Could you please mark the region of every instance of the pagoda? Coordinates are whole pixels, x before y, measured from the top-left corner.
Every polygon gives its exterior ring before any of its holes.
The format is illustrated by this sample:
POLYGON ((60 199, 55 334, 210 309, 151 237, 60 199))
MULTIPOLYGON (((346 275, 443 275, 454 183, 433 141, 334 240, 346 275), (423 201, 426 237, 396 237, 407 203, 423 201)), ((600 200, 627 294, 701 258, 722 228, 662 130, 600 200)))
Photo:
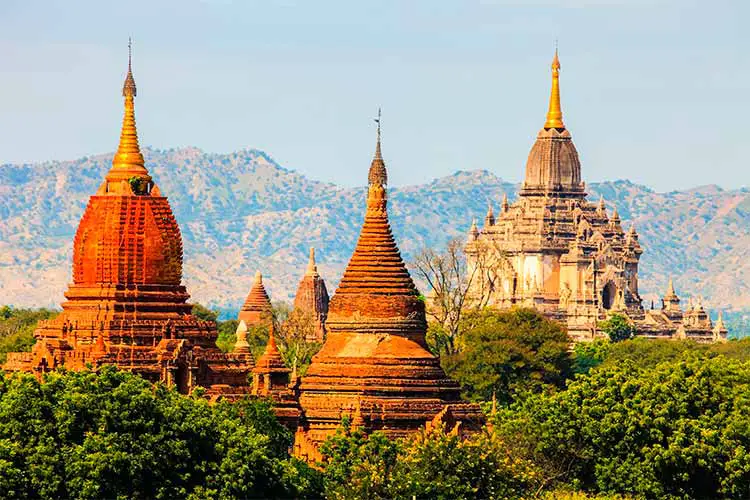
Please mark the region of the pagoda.
POLYGON ((315 259, 315 249, 311 247, 309 257, 307 268, 303 277, 298 286, 294 302, 294 310, 311 316, 311 319, 314 323, 314 329, 306 340, 310 342, 323 342, 325 335, 325 322, 327 317, 329 305, 329 297, 324 279, 319 275, 315 259))
POLYGON ((294 381, 290 381, 291 370, 286 367, 276 343, 273 323, 269 323, 269 338, 264 352, 253 369, 253 377, 252 394, 257 397, 270 398, 273 403, 274 412, 280 422, 293 431, 297 428, 300 412, 294 387, 294 381))
POLYGON ((246 323, 248 327, 266 324, 270 321, 272 309, 271 301, 263 283, 262 273, 257 270, 253 284, 239 313, 238 320, 246 323))
POLYGON ((565 324, 574 340, 590 340, 599 335, 597 323, 616 313, 626 316, 646 336, 670 338, 685 330, 687 337, 703 340, 716 338, 710 319, 699 311, 690 314, 689 328, 682 328, 683 316, 671 282, 663 311, 644 311, 638 285, 638 267, 643 250, 635 227, 624 230, 616 207, 609 213, 603 198, 596 204, 588 201, 578 153, 563 119, 560 94, 560 63, 556 49, 551 67, 552 79, 547 118, 529 153, 525 171, 525 178, 516 201, 510 205, 504 196, 497 215, 490 204, 481 229, 473 221, 465 248, 471 275, 481 276, 471 282, 471 300, 476 305, 506 309, 518 306, 531 307, 565 324))
POLYGON ((356 247, 330 304, 326 325, 327 335, 325 342, 299 383, 299 401, 302 413, 295 439, 295 454, 309 460, 319 459, 318 446, 335 432, 344 417, 350 417, 354 423, 368 432, 379 430, 391 437, 402 437, 423 427, 448 406, 451 413, 466 431, 477 428, 484 419, 478 405, 461 403, 458 384, 447 377, 437 358, 428 351, 425 339, 426 329, 425 306, 402 260, 388 221, 386 188, 387 172, 381 153, 379 120, 375 155, 369 170, 369 182, 365 218, 356 247))
POLYGON ((31 352, 9 354, 4 369, 42 373, 61 367, 77 370, 109 364, 137 373, 152 381, 162 381, 188 394, 196 386, 234 394, 249 392, 248 376, 253 366, 252 357, 224 354, 216 347, 217 331, 215 322, 200 320, 191 314, 192 306, 187 302, 189 295, 181 282, 183 257, 181 234, 168 202, 146 168, 137 135, 134 106, 136 87, 129 53, 127 74, 122 92, 125 104, 119 145, 111 167, 99 189, 90 199, 77 230, 73 244, 73 281, 66 291, 61 314, 54 319, 40 322, 34 334, 36 341, 31 352))

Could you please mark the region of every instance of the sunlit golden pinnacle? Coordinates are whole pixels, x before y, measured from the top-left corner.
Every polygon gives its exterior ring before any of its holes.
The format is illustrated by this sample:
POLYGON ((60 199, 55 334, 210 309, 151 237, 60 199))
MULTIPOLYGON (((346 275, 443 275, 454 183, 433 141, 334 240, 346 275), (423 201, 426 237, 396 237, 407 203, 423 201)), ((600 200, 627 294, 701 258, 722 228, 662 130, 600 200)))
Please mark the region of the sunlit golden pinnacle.
POLYGON ((559 78, 560 66, 557 49, 556 48, 551 67, 552 71, 552 83, 549 108, 546 121, 544 127, 546 129, 556 128, 561 129, 565 128, 562 118, 562 113, 560 99, 559 78))
POLYGON ((148 174, 145 168, 144 158, 140 150, 135 122, 134 99, 137 93, 136 86, 132 71, 132 45, 129 39, 128 50, 128 69, 122 92, 125 101, 124 114, 119 145, 113 161, 113 168, 110 174, 117 172, 122 174, 123 178, 134 176, 144 176, 148 174))

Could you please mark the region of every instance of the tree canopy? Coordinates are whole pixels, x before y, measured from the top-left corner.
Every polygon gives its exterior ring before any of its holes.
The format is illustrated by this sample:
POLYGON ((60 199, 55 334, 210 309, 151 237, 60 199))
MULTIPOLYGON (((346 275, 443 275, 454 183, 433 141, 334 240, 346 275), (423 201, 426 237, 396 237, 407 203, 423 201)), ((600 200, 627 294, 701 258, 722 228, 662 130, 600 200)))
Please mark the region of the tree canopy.
POLYGON ((268 402, 258 400, 211 404, 200 396, 186 397, 160 384, 154 385, 135 375, 118 371, 110 365, 97 372, 52 373, 40 381, 29 375, 0 376, 0 496, 18 498, 227 498, 315 496, 320 484, 316 472, 288 456, 291 434, 276 421, 268 402))
POLYGON ((545 469, 547 477, 591 492, 628 494, 648 498, 750 498, 750 376, 750 364, 720 356, 712 357, 687 352, 678 359, 662 362, 651 368, 628 360, 615 365, 598 367, 572 381, 566 390, 551 394, 537 395, 500 412, 495 419, 499 435, 512 444, 510 454, 532 461, 545 469))
POLYGON ((489 309, 480 310, 463 316, 461 332, 461 350, 455 354, 442 357, 443 365, 448 373, 462 384, 466 396, 474 400, 490 400, 494 393, 500 402, 508 402, 525 392, 536 392, 562 387, 571 370, 572 361, 568 351, 569 339, 565 330, 559 323, 549 320, 535 310, 519 308, 500 312, 489 309))

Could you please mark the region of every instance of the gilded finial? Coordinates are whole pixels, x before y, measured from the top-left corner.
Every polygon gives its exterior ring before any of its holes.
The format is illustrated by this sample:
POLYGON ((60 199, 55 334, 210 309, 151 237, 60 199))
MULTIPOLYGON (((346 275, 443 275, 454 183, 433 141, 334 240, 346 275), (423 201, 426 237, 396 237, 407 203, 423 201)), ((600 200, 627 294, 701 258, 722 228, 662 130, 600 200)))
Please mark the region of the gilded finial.
POLYGON ((549 107, 547 115, 547 119, 544 126, 545 129, 552 129, 550 128, 563 129, 565 128, 563 121, 560 98, 559 81, 560 64, 558 58, 557 41, 554 55, 551 66, 552 74, 552 83, 549 107))
POLYGON ((128 65, 127 74, 123 86, 122 94, 125 99, 124 113, 118 149, 113 160, 113 167, 106 178, 111 182, 131 179, 135 176, 147 181, 151 180, 145 167, 144 159, 140 149, 135 121, 134 98, 137 93, 132 70, 132 39, 128 41, 128 65))

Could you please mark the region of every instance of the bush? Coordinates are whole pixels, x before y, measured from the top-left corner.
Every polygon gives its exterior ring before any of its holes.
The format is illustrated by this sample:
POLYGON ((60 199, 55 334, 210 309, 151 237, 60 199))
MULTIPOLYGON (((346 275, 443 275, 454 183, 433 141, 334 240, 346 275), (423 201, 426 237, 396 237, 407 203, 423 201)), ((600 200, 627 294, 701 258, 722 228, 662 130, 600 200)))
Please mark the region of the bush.
POLYGON ((611 342, 620 342, 632 338, 636 332, 635 328, 626 317, 620 314, 614 314, 605 321, 599 323, 598 328, 606 334, 611 342))

